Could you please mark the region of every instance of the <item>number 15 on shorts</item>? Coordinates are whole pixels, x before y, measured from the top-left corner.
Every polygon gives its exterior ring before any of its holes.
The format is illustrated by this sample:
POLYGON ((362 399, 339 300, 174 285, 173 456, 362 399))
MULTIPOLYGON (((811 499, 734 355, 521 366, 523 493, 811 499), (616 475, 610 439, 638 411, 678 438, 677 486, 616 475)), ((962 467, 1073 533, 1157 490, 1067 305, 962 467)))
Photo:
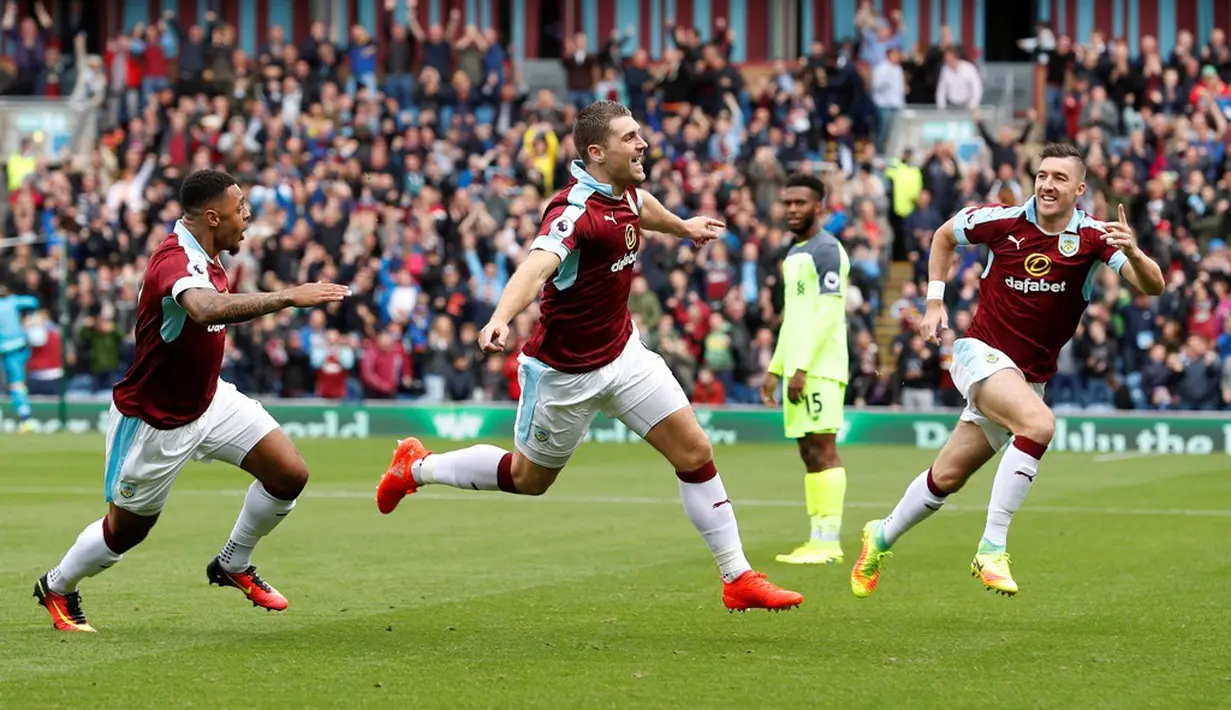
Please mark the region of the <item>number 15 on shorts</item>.
POLYGON ((809 393, 805 392, 801 400, 807 414, 810 419, 819 419, 822 412, 822 401, 820 392, 813 392, 809 393))
POLYGON ((822 378, 810 379, 796 404, 788 402, 784 406, 785 431, 787 438, 797 439, 812 433, 837 432, 843 425, 843 407, 845 384, 822 378))

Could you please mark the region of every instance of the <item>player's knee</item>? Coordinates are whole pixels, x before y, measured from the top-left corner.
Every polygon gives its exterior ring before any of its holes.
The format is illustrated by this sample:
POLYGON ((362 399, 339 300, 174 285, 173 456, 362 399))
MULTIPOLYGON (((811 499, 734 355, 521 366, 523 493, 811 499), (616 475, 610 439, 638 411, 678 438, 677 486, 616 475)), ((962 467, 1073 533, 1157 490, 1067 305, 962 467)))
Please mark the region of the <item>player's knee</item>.
POLYGON ((1048 408, 1042 407, 1036 412, 1032 412, 1029 418, 1013 432, 1015 435, 1022 436, 1045 446, 1050 445, 1055 429, 1055 416, 1048 408))
POLYGON ((712 446, 707 438, 702 437, 680 453, 678 460, 673 463, 678 471, 694 471, 700 469, 710 463, 714 457, 712 446))
POLYGON ((553 484, 557 477, 558 471, 541 467, 521 457, 515 457, 510 472, 513 482, 514 492, 519 495, 534 496, 540 496, 545 494, 553 484))
POLYGON ((280 465, 276 475, 270 480, 262 481, 262 485, 270 495, 283 500, 294 500, 301 494, 306 487, 309 477, 309 470, 305 461, 298 455, 280 465))
POLYGON ((105 545, 115 554, 123 554, 141 544, 148 536, 157 521, 157 515, 151 516, 139 516, 131 514, 113 512, 108 515, 103 528, 105 545))
POLYGON ((835 446, 830 442, 820 442, 814 446, 814 455, 816 465, 820 467, 812 470, 826 470, 839 467, 842 465, 835 446))
POLYGON ((841 466, 836 447, 830 438, 811 435, 800 440, 800 449, 801 457, 808 471, 813 472, 818 472, 841 466))
POLYGON ((955 493, 961 489, 969 478, 970 473, 951 466, 944 466, 938 462, 931 468, 931 482, 942 494, 949 495, 955 493))
POLYGON ((533 496, 540 496, 545 494, 554 482, 554 477, 549 477, 533 474, 519 476, 515 473, 513 477, 516 493, 520 495, 533 496))

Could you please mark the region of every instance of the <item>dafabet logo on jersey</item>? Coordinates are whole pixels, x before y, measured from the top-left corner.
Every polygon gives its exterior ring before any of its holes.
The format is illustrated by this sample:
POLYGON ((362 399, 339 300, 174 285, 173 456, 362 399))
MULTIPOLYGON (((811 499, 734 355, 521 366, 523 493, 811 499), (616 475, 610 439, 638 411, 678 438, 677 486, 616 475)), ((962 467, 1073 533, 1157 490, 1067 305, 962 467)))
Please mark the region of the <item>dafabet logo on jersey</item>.
POLYGON ((1042 279, 1052 271, 1052 260, 1047 256, 1040 253, 1032 253, 1023 261, 1023 268, 1029 278, 1017 278, 1011 275, 1005 278, 1005 283, 1008 288, 1023 293, 1060 293, 1066 291, 1067 282, 1054 282, 1042 279))
POLYGON ((1039 278, 1045 276, 1051 271, 1051 262, 1050 258, 1043 254, 1037 253, 1031 253, 1025 260, 1023 265, 1026 272, 1030 277, 1039 278))

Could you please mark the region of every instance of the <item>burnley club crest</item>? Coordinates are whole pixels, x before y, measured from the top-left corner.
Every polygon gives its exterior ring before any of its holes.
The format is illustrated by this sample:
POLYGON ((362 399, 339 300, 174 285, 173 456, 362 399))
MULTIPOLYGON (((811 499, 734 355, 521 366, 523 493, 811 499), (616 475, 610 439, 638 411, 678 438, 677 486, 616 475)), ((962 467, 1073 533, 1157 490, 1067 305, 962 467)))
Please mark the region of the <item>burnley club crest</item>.
POLYGON ((1078 234, 1065 233, 1060 235, 1058 247, 1061 255, 1065 257, 1072 257, 1078 253, 1080 246, 1080 239, 1078 234))

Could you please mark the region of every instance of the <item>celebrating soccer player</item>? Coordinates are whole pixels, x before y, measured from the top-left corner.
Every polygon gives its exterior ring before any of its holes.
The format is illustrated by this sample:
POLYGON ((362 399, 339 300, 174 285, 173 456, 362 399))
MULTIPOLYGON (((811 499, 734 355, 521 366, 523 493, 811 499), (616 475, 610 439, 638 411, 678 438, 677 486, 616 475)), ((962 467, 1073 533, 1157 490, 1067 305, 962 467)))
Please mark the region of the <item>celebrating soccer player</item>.
POLYGON ((930 468, 917 476, 888 518, 868 522, 863 531, 863 550, 852 571, 851 584, 856 597, 867 597, 875 591, 891 547, 908 530, 938 511, 969 477, 1006 445, 993 482, 985 527, 970 570, 988 589, 1010 596, 1018 592, 1006 550, 1008 525, 1034 483, 1054 431, 1054 415, 1041 399, 1045 383, 1055 374, 1058 352, 1072 338, 1084 312, 1099 264, 1106 264, 1139 291, 1155 296, 1163 291, 1162 269, 1138 248, 1122 206, 1116 222, 1099 222, 1074 207, 1085 190, 1085 166, 1078 151, 1070 145, 1052 144, 1043 149, 1033 197, 1021 206, 984 206, 964 209, 937 231, 932 242, 926 312, 919 327, 923 336, 935 342, 948 323, 943 291, 957 245, 985 244, 991 252, 980 288, 979 307, 969 330, 954 343, 951 377, 967 403, 950 438, 930 468))
POLYGON ((247 200, 233 177, 220 171, 201 170, 186 177, 179 196, 185 215, 151 255, 138 299, 135 359, 124 378, 115 386, 106 437, 104 494, 110 507, 105 517, 86 526, 60 563, 36 581, 34 594, 50 614, 55 628, 65 631, 94 631, 82 611, 78 583, 114 565, 149 534, 165 504, 177 474, 190 459, 223 461, 242 468, 256 479, 249 487, 238 519, 220 554, 207 565, 209 583, 238 588, 255 605, 270 610, 287 609, 287 599, 259 576, 250 561, 254 546, 291 512, 308 479, 308 470, 293 443, 259 402, 240 394, 233 385, 219 379, 227 326, 290 307, 306 308, 342 300, 350 291, 345 286, 322 283, 308 284, 273 293, 231 294, 219 253, 237 253, 250 217, 247 200))
POLYGON ((723 601, 729 610, 790 608, 802 603, 802 595, 779 588, 751 568, 744 555, 733 508, 714 463, 711 445, 681 388, 662 359, 641 344, 627 306, 642 227, 703 243, 716 237, 723 223, 702 217, 682 221, 636 185, 646 179, 642 159, 647 145, 628 109, 616 102, 598 101, 579 113, 572 134, 583 159, 572 163, 570 184, 550 201, 529 255, 511 278, 492 317, 479 336, 479 346, 488 353, 505 349, 511 319, 530 305, 542 290, 541 319, 519 358, 522 391, 516 417, 513 454, 488 444, 432 455, 414 438, 402 440, 376 491, 379 511, 389 514, 403 497, 430 483, 467 490, 500 490, 511 494, 540 495, 549 488, 582 441, 598 411, 618 419, 658 450, 674 466, 684 510, 713 553, 723 580, 723 601))
POLYGON ((825 187, 815 176, 795 175, 787 180, 782 198, 787 225, 795 241, 783 262, 784 310, 778 340, 762 390, 764 404, 775 407, 779 378, 787 378, 784 412, 786 437, 796 440, 805 469, 805 501, 811 524, 810 539, 789 554, 778 555, 776 560, 791 564, 828 564, 842 561, 843 555, 839 539, 846 478, 836 447, 837 432, 842 428, 845 389, 848 378, 848 353, 846 311, 849 259, 840 241, 819 227, 824 210, 825 187))

